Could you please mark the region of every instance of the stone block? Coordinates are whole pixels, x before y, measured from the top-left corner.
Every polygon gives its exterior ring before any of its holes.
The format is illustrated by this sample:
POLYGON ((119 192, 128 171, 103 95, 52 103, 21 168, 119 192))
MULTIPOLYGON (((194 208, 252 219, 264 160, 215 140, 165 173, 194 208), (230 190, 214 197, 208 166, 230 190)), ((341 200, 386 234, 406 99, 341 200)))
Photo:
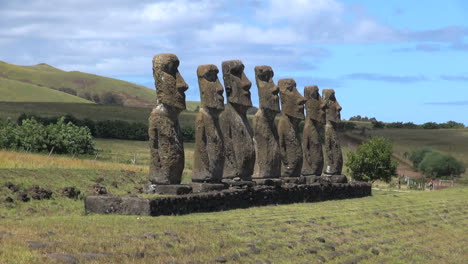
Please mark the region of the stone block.
POLYGON ((259 179, 253 178, 253 180, 256 184, 257 185, 275 186, 281 186, 283 182, 281 179, 277 178, 261 178, 259 179))
POLYGON ((193 193, 208 192, 215 191, 219 191, 227 188, 228 187, 224 184, 203 183, 191 183, 192 191, 193 193))
POLYGON ((189 185, 182 184, 179 184, 175 185, 156 185, 155 189, 155 193, 158 194, 167 194, 176 195, 187 194, 192 192, 192 187, 189 185))

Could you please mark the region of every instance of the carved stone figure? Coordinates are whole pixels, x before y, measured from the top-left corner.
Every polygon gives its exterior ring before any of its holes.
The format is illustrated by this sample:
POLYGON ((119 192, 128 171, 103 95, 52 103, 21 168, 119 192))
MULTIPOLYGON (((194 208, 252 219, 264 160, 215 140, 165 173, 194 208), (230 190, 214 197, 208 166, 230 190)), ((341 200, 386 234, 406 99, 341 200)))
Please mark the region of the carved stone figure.
POLYGON ((219 124, 219 115, 224 108, 223 87, 220 82, 217 75, 219 71, 215 65, 210 64, 198 66, 197 73, 201 99, 201 107, 195 121, 195 139, 194 162, 192 170, 192 182, 209 183, 221 183, 224 163, 224 148, 222 136, 219 124))
POLYGON ((153 74, 157 91, 157 101, 156 106, 151 113, 149 119, 150 164, 149 179, 152 184, 161 185, 176 184, 180 184, 184 165, 184 152, 183 141, 180 129, 178 117, 180 112, 186 109, 185 100, 185 92, 188 88, 188 86, 178 71, 179 60, 175 54, 159 54, 154 56, 153 61, 153 74))
POLYGON ((326 119, 325 132, 325 174, 330 175, 341 175, 343 163, 342 153, 336 129, 337 129, 337 125, 341 119, 340 112, 342 109, 336 99, 335 95, 335 91, 332 89, 324 89, 322 93, 325 106, 325 115, 326 119))
POLYGON ((303 154, 301 145, 301 141, 299 133, 299 122, 304 119, 304 104, 306 100, 296 89, 296 82, 292 79, 280 79, 278 82, 280 93, 282 110, 282 114, 279 120, 278 125, 279 144, 281 156, 281 177, 285 178, 296 177, 300 177, 303 160, 303 154))
POLYGON ((302 141, 302 147, 304 158, 302 168, 302 176, 321 176, 324 162, 322 148, 322 144, 320 141, 320 133, 325 123, 325 114, 324 109, 325 105, 322 100, 319 94, 319 88, 316 86, 306 86, 304 89, 304 96, 307 100, 305 106, 307 114, 305 118, 302 141))
POLYGON ((230 180, 251 181, 255 162, 255 152, 253 138, 253 131, 247 119, 246 112, 252 105, 250 95, 251 82, 247 78, 244 72, 244 64, 239 60, 231 60, 222 62, 222 67, 224 83, 227 96, 227 104, 224 110, 220 115, 220 125, 223 136, 225 149, 225 159, 223 175, 223 180, 230 180))
POLYGON ((256 153, 256 159, 253 177, 255 179, 278 178, 281 176, 281 159, 279 151, 278 138, 278 132, 275 122, 275 118, 278 113, 280 113, 279 100, 279 89, 272 80, 274 73, 270 66, 256 66, 255 69, 256 84, 257 84, 260 103, 260 107, 255 116, 254 134, 256 153))

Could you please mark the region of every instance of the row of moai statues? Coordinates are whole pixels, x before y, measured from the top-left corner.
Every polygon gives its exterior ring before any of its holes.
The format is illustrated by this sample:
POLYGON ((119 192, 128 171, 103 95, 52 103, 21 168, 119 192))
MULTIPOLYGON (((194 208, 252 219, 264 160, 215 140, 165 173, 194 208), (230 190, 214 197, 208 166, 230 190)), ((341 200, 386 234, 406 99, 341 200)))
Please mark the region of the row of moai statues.
MULTIPOLYGON (((294 79, 280 79, 277 86, 273 81, 273 69, 269 66, 255 66, 255 76, 258 89, 260 104, 252 128, 247 118, 247 111, 252 105, 250 94, 251 83, 245 75, 243 63, 239 60, 231 60, 222 62, 222 71, 225 90, 218 78, 219 69, 213 64, 199 66, 197 72, 201 101, 201 106, 195 122, 195 146, 192 173, 192 187, 198 191, 224 188, 226 186, 238 186, 256 184, 276 185, 284 183, 309 183, 322 180, 332 182, 346 182, 346 178, 341 173, 343 163, 341 150, 336 130, 337 124, 340 120, 341 107, 336 100, 334 91, 326 88, 320 97, 318 86, 305 86, 303 97, 297 90, 294 79), (319 135, 325 125, 325 156, 323 152, 319 135), (301 138, 298 124, 305 119, 301 138), (223 89, 226 93, 228 104, 224 105, 223 89), (274 119, 281 113, 277 126, 274 119), (304 117, 304 104, 308 115, 304 117), (279 105, 281 97, 281 111, 279 105)), ((153 57, 153 72, 157 93, 157 103, 149 118, 149 131, 151 155, 149 179, 152 185, 179 188, 184 167, 184 150, 178 117, 181 111, 185 110, 185 92, 188 86, 178 71, 179 61, 175 54, 160 54, 153 57)))

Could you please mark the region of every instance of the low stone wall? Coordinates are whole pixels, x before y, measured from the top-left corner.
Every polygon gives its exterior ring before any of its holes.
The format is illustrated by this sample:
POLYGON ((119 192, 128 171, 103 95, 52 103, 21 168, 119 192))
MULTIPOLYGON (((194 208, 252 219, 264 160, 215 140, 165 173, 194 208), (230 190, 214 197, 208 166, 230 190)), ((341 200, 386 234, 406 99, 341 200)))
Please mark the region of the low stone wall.
POLYGON ((223 190, 224 191, 191 194, 166 197, 147 198, 108 196, 87 196, 85 199, 85 213, 112 214, 135 215, 148 215, 152 216, 167 215, 178 215, 199 212, 210 212, 277 204, 287 204, 305 202, 315 202, 329 200, 355 198, 363 197, 371 195, 371 184, 360 182, 342 184, 322 184, 286 185, 276 187, 270 186, 261 186, 245 189, 223 190))

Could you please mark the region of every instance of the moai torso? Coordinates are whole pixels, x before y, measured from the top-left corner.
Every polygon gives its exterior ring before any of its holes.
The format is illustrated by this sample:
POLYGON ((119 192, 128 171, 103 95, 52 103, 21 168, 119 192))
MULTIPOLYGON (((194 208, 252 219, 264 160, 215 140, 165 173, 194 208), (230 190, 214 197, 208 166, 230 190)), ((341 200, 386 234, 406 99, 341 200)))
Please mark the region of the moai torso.
POLYGON ((342 153, 336 129, 337 125, 340 121, 341 117, 340 115, 341 107, 337 101, 335 97, 335 91, 331 89, 324 89, 323 92, 323 100, 325 104, 325 115, 326 119, 325 132, 325 174, 330 175, 341 175, 342 171, 343 161, 342 153))
POLYGON ((277 128, 274 120, 276 116, 280 111, 279 104, 278 87, 274 84, 272 79, 274 74, 270 66, 256 66, 255 71, 256 81, 258 89, 260 102, 260 107, 255 116, 254 135, 256 155, 253 178, 279 178, 281 175, 281 159, 279 149, 277 128))
POLYGON ((250 97, 250 91, 251 83, 244 74, 244 66, 240 60, 233 60, 231 61, 226 61, 222 63, 223 76, 228 102, 220 116, 220 123, 225 149, 225 159, 223 175, 223 179, 230 179, 239 178, 245 181, 250 181, 252 176, 255 162, 255 152, 253 138, 253 132, 247 119, 246 112, 252 105, 250 97))
POLYGON ((178 119, 180 112, 185 109, 185 96, 184 92, 189 88, 178 71, 179 59, 173 54, 160 54, 153 57, 153 71, 157 92, 157 103, 150 115, 149 120, 150 165, 149 172, 149 179, 152 184, 180 184, 184 165, 184 151, 183 142, 178 119))
POLYGON ((303 154, 301 145, 301 141, 299 133, 299 122, 304 119, 304 112, 303 114, 305 99, 297 90, 295 81, 292 79, 280 79, 278 85, 280 90, 282 109, 282 114, 279 121, 278 126, 279 144, 281 156, 281 177, 299 177, 301 173, 303 158, 303 154))
POLYGON ((304 157, 302 169, 302 175, 307 176, 320 176, 322 173, 324 161, 323 157, 322 144, 320 140, 320 134, 322 130, 325 119, 324 105, 319 94, 318 87, 316 86, 306 86, 304 89, 304 97, 307 99, 306 104, 307 115, 305 119, 303 132, 302 143, 303 157, 304 157))
POLYGON ((218 118, 219 114, 224 108, 223 88, 217 76, 219 69, 214 65, 202 65, 198 67, 197 72, 201 98, 201 107, 195 122, 195 139, 194 162, 192 170, 192 182, 218 183, 222 180, 224 161, 224 146, 218 118))

